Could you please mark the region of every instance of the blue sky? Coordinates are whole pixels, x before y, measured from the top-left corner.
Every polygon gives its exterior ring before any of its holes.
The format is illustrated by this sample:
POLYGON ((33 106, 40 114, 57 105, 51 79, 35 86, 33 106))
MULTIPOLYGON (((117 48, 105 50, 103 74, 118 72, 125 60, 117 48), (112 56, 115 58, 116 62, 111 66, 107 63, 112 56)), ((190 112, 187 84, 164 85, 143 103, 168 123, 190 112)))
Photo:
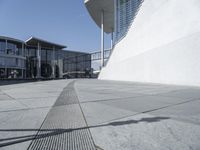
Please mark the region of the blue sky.
MULTIPOLYGON (((86 9, 84 5, 84 0, 0 0, 0 36, 6 36, 24 40, 28 39, 31 36, 33 36, 44 39, 49 41, 68 46, 67 50, 68 49, 72 50, 89 52, 96 51, 100 49, 100 30, 91 18, 86 9)), ((105 40, 105 48, 110 48, 110 35, 106 35, 105 40)))

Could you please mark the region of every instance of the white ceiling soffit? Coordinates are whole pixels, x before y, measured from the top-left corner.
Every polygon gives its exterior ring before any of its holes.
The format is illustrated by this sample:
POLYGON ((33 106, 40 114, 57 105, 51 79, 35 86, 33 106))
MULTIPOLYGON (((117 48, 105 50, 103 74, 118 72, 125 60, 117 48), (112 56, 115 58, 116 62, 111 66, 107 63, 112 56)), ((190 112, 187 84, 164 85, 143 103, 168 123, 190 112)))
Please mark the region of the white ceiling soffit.
POLYGON ((114 27, 114 0, 85 0, 85 3, 86 7, 88 10, 91 16, 95 22, 100 28, 101 26, 101 11, 104 10, 104 31, 107 33, 111 33, 113 31, 114 27))

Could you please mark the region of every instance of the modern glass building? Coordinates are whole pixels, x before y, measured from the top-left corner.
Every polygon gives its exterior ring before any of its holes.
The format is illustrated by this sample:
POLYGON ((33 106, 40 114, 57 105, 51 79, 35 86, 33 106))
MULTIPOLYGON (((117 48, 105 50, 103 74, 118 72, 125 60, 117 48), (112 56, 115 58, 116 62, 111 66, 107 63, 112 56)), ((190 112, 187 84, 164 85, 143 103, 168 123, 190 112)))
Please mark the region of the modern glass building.
POLYGON ((26 65, 25 42, 16 39, 5 37, 0 36, 0 78, 24 78, 26 73, 26 65))
POLYGON ((62 45, 61 45, 43 40, 38 38, 32 37, 26 41, 27 63, 27 77, 32 78, 53 78, 57 77, 57 78, 62 76, 62 74, 61 69, 62 71, 61 64, 59 67, 59 61, 62 61, 62 55, 59 55, 61 50, 67 47, 62 45))
POLYGON ((47 41, 38 38, 32 37, 24 42, 16 39, 0 36, 0 78, 17 78, 21 79, 28 78, 62 78, 65 73, 73 71, 91 69, 91 64, 90 54, 86 53, 64 50, 65 46, 47 41), (68 67, 70 64, 66 64, 66 60, 70 57, 73 59, 80 55, 82 55, 84 59, 87 57, 88 63, 82 62, 79 59, 78 63, 82 65, 79 65, 79 69, 75 68, 74 66, 68 67))

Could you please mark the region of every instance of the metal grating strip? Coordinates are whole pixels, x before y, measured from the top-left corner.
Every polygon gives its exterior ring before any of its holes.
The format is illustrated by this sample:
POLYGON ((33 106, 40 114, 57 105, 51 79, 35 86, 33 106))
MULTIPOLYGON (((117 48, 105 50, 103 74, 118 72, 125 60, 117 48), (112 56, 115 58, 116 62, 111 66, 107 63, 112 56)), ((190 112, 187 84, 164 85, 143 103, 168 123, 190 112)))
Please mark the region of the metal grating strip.
POLYGON ((54 106, 60 106, 64 105, 77 104, 78 102, 78 101, 75 90, 74 89, 74 81, 72 81, 68 86, 64 88, 62 92, 55 103, 54 106))
POLYGON ((40 130, 35 138, 29 147, 29 150, 51 150, 49 149, 56 150, 96 150, 94 143, 89 130, 85 121, 80 107, 78 103, 78 101, 75 90, 74 89, 74 81, 73 81, 64 89, 60 97, 59 97, 54 105, 47 115, 47 116, 40 130))

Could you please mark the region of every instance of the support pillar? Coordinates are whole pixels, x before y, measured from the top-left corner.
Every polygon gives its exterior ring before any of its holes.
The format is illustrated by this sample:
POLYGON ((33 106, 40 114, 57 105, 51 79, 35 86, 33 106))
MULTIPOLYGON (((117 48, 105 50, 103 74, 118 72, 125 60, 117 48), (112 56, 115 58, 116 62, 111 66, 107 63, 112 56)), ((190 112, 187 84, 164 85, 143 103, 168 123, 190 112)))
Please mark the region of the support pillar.
POLYGON ((8 45, 7 38, 5 41, 6 44, 5 49, 5 54, 7 54, 8 45))
POLYGON ((111 37, 111 52, 113 48, 113 30, 112 28, 111 37))
POLYGON ((55 78, 55 46, 53 47, 53 51, 52 56, 53 54, 52 63, 52 78, 55 78))
POLYGON ((26 72, 26 68, 24 71, 24 79, 28 78, 27 77, 26 72))
MULTIPOLYGON (((5 54, 7 54, 8 45, 7 38, 5 41, 6 45, 5 46, 5 54)), ((8 78, 8 71, 6 66, 5 69, 5 78, 8 78)))
POLYGON ((23 42, 22 45, 22 56, 25 57, 25 50, 23 42))
POLYGON ((5 68, 5 78, 8 78, 7 68, 5 68))
MULTIPOLYGON (((21 54, 24 58, 25 56, 25 47, 23 43, 22 42, 22 47, 21 51, 22 49, 21 54)), ((22 78, 25 79, 26 77, 26 75, 23 68, 22 71, 22 78)), ((26 64, 26 58, 25 61, 23 58, 23 60, 25 63, 23 64, 26 64)), ((25 67, 24 65, 23 67, 25 67)))
POLYGON ((101 68, 105 67, 104 66, 104 10, 102 10, 101 13, 101 68))
POLYGON ((22 77, 23 80, 24 78, 24 69, 21 69, 22 74, 21 78, 22 77))
POLYGON ((40 44, 38 41, 37 54, 37 78, 41 78, 41 49, 40 44))

